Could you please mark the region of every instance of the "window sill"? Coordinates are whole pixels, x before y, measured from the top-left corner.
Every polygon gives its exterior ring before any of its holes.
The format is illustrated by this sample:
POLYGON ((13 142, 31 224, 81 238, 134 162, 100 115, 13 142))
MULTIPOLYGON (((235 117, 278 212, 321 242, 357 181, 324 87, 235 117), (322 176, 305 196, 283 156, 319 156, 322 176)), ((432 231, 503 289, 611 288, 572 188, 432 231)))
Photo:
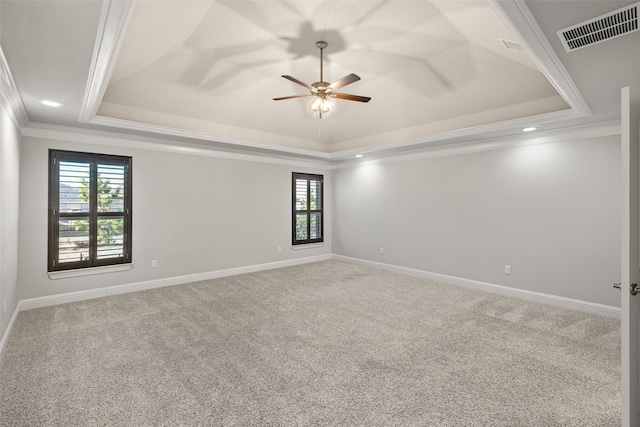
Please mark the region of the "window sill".
POLYGON ((85 276, 101 274, 124 271, 129 271, 133 266, 132 262, 125 264, 120 264, 116 265, 86 268, 70 270, 60 271, 48 272, 48 275, 51 280, 63 279, 68 278, 85 276))
POLYGON ((306 244, 292 245, 292 249, 295 250, 311 249, 316 248, 323 247, 325 243, 321 242, 318 242, 320 243, 312 243, 306 244))

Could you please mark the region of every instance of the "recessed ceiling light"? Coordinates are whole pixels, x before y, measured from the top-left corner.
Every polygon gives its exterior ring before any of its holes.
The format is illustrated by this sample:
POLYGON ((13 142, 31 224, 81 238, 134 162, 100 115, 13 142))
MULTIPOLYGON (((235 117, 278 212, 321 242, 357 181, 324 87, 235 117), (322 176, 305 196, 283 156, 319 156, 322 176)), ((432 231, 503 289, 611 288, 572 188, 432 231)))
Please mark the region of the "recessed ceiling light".
POLYGON ((357 158, 361 158, 364 156, 361 154, 356 154, 355 157, 357 158))
POLYGON ((63 105, 63 104, 53 101, 47 100, 43 100, 40 102, 44 105, 52 107, 59 107, 63 105))
POLYGON ((538 128, 534 127, 526 127, 521 130, 524 132, 529 132, 534 131, 538 128))

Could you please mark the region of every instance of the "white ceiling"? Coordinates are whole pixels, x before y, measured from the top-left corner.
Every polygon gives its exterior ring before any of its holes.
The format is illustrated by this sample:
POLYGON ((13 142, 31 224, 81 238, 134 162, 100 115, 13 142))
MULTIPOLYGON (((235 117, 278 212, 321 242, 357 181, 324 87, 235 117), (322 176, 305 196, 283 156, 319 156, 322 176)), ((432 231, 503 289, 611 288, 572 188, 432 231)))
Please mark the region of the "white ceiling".
POLYGON ((543 130, 619 119, 620 87, 640 85, 640 31, 566 54, 555 31, 632 3, 628 1, 547 1, 367 0, 361 1, 265 0, 105 1, 4 1, 0 2, 0 43, 31 122, 122 131, 137 135, 151 135, 209 146, 333 159, 365 153, 466 143, 502 135, 516 135, 524 125, 536 125, 543 130), (332 82, 352 72, 363 78, 339 91, 373 98, 368 104, 334 99, 334 110, 320 121, 307 107, 311 98, 273 101, 274 97, 307 93, 306 89, 280 77, 285 73, 310 84, 319 80, 319 52, 314 43, 326 40, 324 80, 332 82), (506 49, 501 39, 520 43, 525 53, 506 49), (42 106, 41 99, 57 100, 65 105, 58 109, 42 106))

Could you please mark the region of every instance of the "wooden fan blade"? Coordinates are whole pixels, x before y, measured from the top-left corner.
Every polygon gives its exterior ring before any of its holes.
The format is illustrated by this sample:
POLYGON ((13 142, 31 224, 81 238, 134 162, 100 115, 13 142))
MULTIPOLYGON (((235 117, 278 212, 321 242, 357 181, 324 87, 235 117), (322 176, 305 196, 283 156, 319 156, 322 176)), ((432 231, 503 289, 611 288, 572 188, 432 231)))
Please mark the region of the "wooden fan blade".
POLYGON ((291 76, 287 75, 282 75, 282 77, 300 85, 312 91, 315 89, 315 88, 310 85, 299 80, 291 76))
POLYGON ((352 73, 342 78, 328 86, 333 90, 335 90, 357 81, 361 78, 355 74, 352 73))
POLYGON ((331 95, 339 99, 362 102, 368 102, 372 99, 369 97, 367 97, 354 95, 342 93, 334 93, 331 95))
POLYGON ((275 101, 281 100, 297 98, 312 96, 312 94, 306 94, 302 95, 297 95, 282 97, 277 98, 273 98, 273 100, 277 100, 275 101))

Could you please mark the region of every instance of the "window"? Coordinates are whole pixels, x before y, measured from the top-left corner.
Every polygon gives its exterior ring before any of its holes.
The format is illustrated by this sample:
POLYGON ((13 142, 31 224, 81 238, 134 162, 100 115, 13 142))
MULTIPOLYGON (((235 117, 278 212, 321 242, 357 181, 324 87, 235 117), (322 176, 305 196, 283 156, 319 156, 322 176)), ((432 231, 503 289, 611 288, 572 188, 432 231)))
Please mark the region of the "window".
POLYGON ((293 245, 312 243, 323 242, 323 176, 319 175, 299 173, 292 173, 293 198, 292 241, 293 245))
POLYGON ((48 272, 129 263, 131 262, 131 157, 50 150, 49 177, 49 209, 48 272))

